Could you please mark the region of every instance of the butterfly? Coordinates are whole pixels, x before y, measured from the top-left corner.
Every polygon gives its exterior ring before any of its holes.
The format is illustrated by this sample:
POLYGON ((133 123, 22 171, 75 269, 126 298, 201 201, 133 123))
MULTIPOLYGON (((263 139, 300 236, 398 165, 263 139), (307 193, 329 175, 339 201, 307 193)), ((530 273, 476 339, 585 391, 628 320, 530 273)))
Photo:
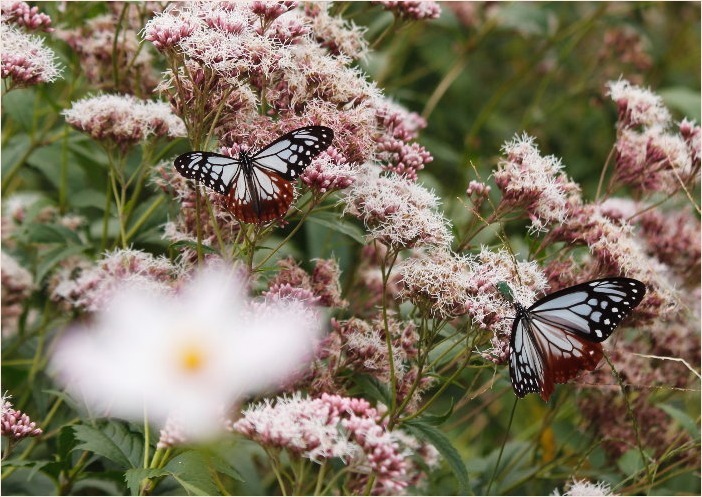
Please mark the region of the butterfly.
POLYGON ((498 288, 514 305, 516 312, 510 342, 509 370, 511 382, 516 395, 520 398, 531 392, 538 393, 544 401, 548 401, 556 383, 564 383, 576 376, 582 370, 594 371, 603 356, 602 343, 643 299, 647 288, 643 283, 635 279, 616 277, 590 281, 557 291, 539 300, 527 309, 515 300, 505 283, 498 283, 498 288))
POLYGON ((322 126, 307 126, 290 131, 256 152, 240 152, 239 157, 231 157, 210 152, 194 151, 179 155, 174 162, 175 168, 183 177, 199 181, 216 192, 228 197, 227 202, 234 216, 241 221, 249 223, 262 223, 284 216, 294 198, 293 181, 299 176, 315 157, 328 148, 334 137, 333 129, 322 126))

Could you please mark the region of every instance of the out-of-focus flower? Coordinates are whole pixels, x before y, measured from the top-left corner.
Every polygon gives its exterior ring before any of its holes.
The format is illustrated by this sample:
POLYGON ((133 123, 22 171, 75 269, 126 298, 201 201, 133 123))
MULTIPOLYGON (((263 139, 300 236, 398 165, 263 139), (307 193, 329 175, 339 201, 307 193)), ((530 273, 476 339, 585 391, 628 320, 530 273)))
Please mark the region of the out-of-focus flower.
POLYGON ((696 122, 684 119, 679 123, 679 129, 680 135, 687 145, 692 163, 692 170, 699 173, 702 153, 702 128, 694 123, 696 122))
POLYGON ((497 210, 510 211, 518 207, 525 209, 532 222, 531 231, 541 231, 546 229, 546 225, 553 223, 561 223, 568 217, 571 206, 580 202, 580 188, 562 172, 563 166, 560 160, 554 156, 541 156, 538 148, 534 143, 534 138, 524 134, 503 145, 502 149, 505 156, 499 160, 497 170, 494 174, 495 182, 504 195, 497 210))
POLYGON ((94 97, 88 97, 73 103, 71 108, 63 111, 67 123, 79 130, 87 133, 96 140, 106 140, 125 147, 147 139, 151 136, 160 137, 164 136, 177 137, 186 135, 186 131, 183 121, 173 114, 166 103, 154 101, 144 101, 130 95, 103 95, 94 97))
POLYGON ((169 416, 176 416, 188 440, 214 435, 222 425, 222 411, 242 397, 280 384, 310 356, 320 329, 319 319, 299 304, 282 303, 253 306, 248 304, 241 283, 220 268, 203 271, 184 284, 177 296, 164 296, 127 285, 89 326, 76 328, 60 340, 51 359, 51 368, 57 379, 76 400, 83 400, 93 411, 139 421, 147 412, 150 419, 164 427, 169 416))
POLYGON ((574 478, 572 482, 568 483, 564 489, 564 493, 560 494, 558 489, 554 489, 554 491, 551 495, 557 496, 561 495, 566 496, 608 496, 619 495, 617 494, 613 494, 609 485, 605 482, 592 483, 586 480, 577 480, 574 478))
POLYGON ((55 61, 55 53, 44 44, 44 40, 38 36, 26 34, 12 26, 1 23, 0 27, 1 63, 1 75, 2 79, 11 78, 11 87, 24 87, 41 83, 52 82, 59 78, 63 69, 55 61))
POLYGON ((417 20, 434 19, 438 18, 441 13, 441 8, 437 2, 431 1, 395 1, 384 0, 371 2, 383 6, 385 10, 391 11, 396 16, 404 19, 417 20))
POLYGON ((167 418, 165 425, 160 431, 160 437, 157 445, 157 449, 162 449, 171 448, 185 443, 188 440, 183 431, 182 423, 178 417, 173 414, 167 418))
POLYGON ((1 293, 2 310, 1 314, 2 336, 9 336, 17 333, 18 322, 24 308, 25 301, 30 295, 34 288, 33 278, 30 272, 24 268, 12 257, 4 251, 2 251, 0 264, 1 282, 2 295, 1 293))
MULTIPOLYGON (((373 494, 395 494, 404 490, 408 485, 409 454, 403 447, 400 438, 387 429, 387 420, 381 421, 381 414, 364 399, 323 394, 318 398, 302 398, 299 393, 289 397, 278 397, 275 404, 269 401, 248 408, 243 414, 243 418, 232 424, 232 429, 268 448, 287 449, 290 453, 318 462, 337 457, 344 461, 351 472, 367 475, 369 470, 376 478, 373 494)), ((410 435, 404 434, 403 440, 410 435)))
POLYGON ((1 421, 2 435, 7 437, 14 441, 18 441, 27 437, 36 437, 43 433, 42 429, 38 428, 35 422, 32 422, 28 415, 18 410, 14 409, 10 400, 10 396, 6 394, 2 398, 2 414, 1 421))
MULTIPOLYGON (((103 91, 145 95, 151 94, 157 84, 157 74, 154 67, 152 51, 148 46, 140 46, 138 32, 142 27, 143 20, 139 14, 137 5, 121 2, 112 2, 108 4, 109 13, 88 19, 78 28, 68 30, 59 28, 56 35, 65 41, 78 56, 83 73, 92 86, 103 91), (119 72, 115 74, 115 67, 119 67, 119 72)), ((152 11, 160 8, 152 4, 144 8, 152 11)))
POLYGON ((421 185, 395 175, 387 176, 378 175, 377 169, 367 166, 359 175, 358 179, 347 191, 344 201, 346 203, 345 212, 362 220, 368 229, 370 238, 395 248, 405 248, 423 246, 448 246, 452 239, 447 220, 435 210, 438 205, 438 197, 421 185))
POLYGON ((53 300, 66 302, 76 308, 91 311, 101 310, 110 303, 124 284, 128 284, 133 288, 139 288, 146 292, 163 295, 172 293, 181 270, 164 257, 155 257, 150 253, 129 249, 119 249, 108 253, 91 268, 83 269, 83 264, 61 273, 64 279, 56 283, 51 296, 53 300))
POLYGON ((611 81, 606 84, 607 93, 617 105, 619 115, 618 124, 619 128, 635 128, 641 126, 648 127, 659 126, 664 128, 668 126, 671 120, 671 116, 661 97, 646 89, 633 85, 627 80, 621 79, 617 81, 611 81))
POLYGON ((616 149, 616 163, 614 181, 620 184, 629 186, 646 193, 658 191, 669 193, 674 193, 680 190, 685 184, 689 183, 697 172, 693 166, 693 158, 686 142, 681 136, 665 132, 663 128, 656 126, 646 129, 642 132, 626 129, 621 132, 615 145, 616 149))
POLYGON ((635 28, 628 26, 615 26, 605 31, 601 46, 597 53, 598 63, 601 73, 605 77, 616 77, 626 72, 630 82, 637 83, 645 79, 645 75, 652 65, 652 57, 646 50, 651 46, 646 43, 646 39, 635 28))
POLYGON ((352 21, 348 21, 342 18, 328 15, 329 3, 309 3, 304 5, 306 15, 311 21, 312 34, 320 45, 326 48, 332 55, 344 55, 358 60, 366 57, 368 49, 368 43, 364 37, 366 28, 356 26, 352 21))
POLYGON ((292 297, 311 303, 317 303, 326 307, 343 308, 349 304, 341 298, 341 290, 339 281, 340 271, 337 263, 330 259, 317 259, 312 276, 304 270, 291 258, 286 258, 278 261, 278 265, 281 269, 269 282, 268 289, 262 294, 267 298, 281 298, 292 297))
POLYGON ((26 2, 14 0, 5 0, 0 2, 1 14, 0 22, 10 24, 15 24, 31 31, 38 30, 49 32, 54 31, 51 27, 51 18, 47 15, 40 12, 38 7, 30 7, 26 2))

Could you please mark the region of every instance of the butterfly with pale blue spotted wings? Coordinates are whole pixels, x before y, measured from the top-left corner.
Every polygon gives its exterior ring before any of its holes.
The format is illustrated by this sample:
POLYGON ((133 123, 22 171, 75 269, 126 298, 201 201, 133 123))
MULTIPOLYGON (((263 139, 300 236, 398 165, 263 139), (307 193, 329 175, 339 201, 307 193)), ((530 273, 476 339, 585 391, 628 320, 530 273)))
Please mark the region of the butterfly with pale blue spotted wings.
POLYGON ((582 370, 594 371, 603 356, 602 343, 643 299, 647 288, 641 281, 628 278, 614 277, 590 281, 557 291, 539 300, 527 309, 515 300, 508 286, 501 282, 497 287, 513 304, 517 313, 512 329, 510 344, 509 370, 512 385, 516 395, 520 398, 531 392, 538 393, 546 402, 552 393, 556 383, 564 383, 573 378, 582 370))
POLYGON ((307 126, 289 132, 254 153, 241 152, 237 158, 209 152, 195 151, 183 154, 176 158, 174 164, 176 169, 182 176, 199 181, 216 192, 228 196, 227 202, 234 216, 241 221, 258 224, 276 219, 285 215, 294 197, 293 181, 299 176, 315 157, 328 148, 334 137, 333 129, 322 126, 307 126))

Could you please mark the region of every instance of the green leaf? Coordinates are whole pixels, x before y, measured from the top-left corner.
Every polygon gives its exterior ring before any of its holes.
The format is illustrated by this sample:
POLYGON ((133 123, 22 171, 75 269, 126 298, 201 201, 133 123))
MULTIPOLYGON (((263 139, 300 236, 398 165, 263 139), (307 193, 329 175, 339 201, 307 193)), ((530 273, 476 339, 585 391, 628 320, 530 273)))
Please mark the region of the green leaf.
POLYGON ((22 134, 10 137, 6 144, 3 144, 2 149, 2 154, 0 157, 1 169, 3 178, 10 170, 22 157, 30 149, 31 145, 29 137, 25 134, 22 134))
POLYGON ((701 118, 700 107, 702 103, 699 92, 686 87, 671 87, 657 91, 663 99, 666 105, 670 108, 678 111, 684 116, 690 119, 693 119, 699 122, 701 118))
POLYGON ((61 261, 69 257, 84 252, 88 247, 86 246, 70 245, 68 246, 60 246, 43 253, 40 258, 40 262, 37 269, 36 280, 41 282, 49 271, 50 271, 61 261))
POLYGON ((125 473, 125 480, 132 495, 138 495, 140 485, 143 480, 163 476, 170 474, 168 470, 155 468, 133 468, 127 470, 125 473))
POLYGON ((375 377, 365 374, 358 374, 354 376, 354 381, 364 395, 374 400, 382 402, 386 405, 391 405, 391 398, 390 393, 386 385, 382 383, 375 377))
POLYGON ((445 413, 436 415, 430 414, 425 414, 418 418, 418 421, 434 426, 438 426, 442 424, 453 414, 454 403, 452 398, 451 403, 445 413))
POLYGON ((100 430, 87 425, 77 425, 73 427, 76 438, 82 443, 77 444, 74 450, 80 449, 89 451, 106 458, 125 468, 135 468, 142 464, 140 460, 143 454, 143 442, 139 437, 129 431, 123 423, 113 421, 108 423, 100 430))
MULTIPOLYGON (((190 248, 193 250, 197 251, 198 247, 197 242, 190 241, 186 240, 182 240, 173 243, 169 245, 169 249, 179 250, 182 248, 190 248)), ((213 248, 203 244, 201 245, 203 253, 213 253, 215 254, 219 252, 213 248)))
POLYGON ((86 189, 70 194, 69 200, 72 206, 79 208, 93 207, 104 211, 106 202, 105 193, 92 189, 86 189))
POLYGON ((690 435, 693 439, 699 441, 700 437, 700 433, 697 422, 693 419, 685 412, 670 405, 664 404, 659 404, 658 407, 667 413, 672 418, 680 424, 690 435))
POLYGON ((418 437, 426 440, 433 444, 438 451, 444 458, 456 477, 459 485, 458 493, 462 495, 466 495, 469 487, 469 481, 468 472, 460 455, 451 443, 449 439, 440 431, 434 427, 420 421, 412 420, 404 423, 405 426, 418 437))
POLYGON ((213 480, 212 476, 209 470, 206 459, 201 453, 191 450, 179 455, 170 461, 165 467, 189 494, 200 495, 212 495, 219 494, 219 491, 213 480))
POLYGON ((34 113, 35 93, 34 89, 29 88, 27 89, 18 89, 3 95, 2 102, 2 106, 3 114, 10 118, 8 121, 15 121, 26 131, 32 130, 34 126, 34 113))
POLYGON ((308 220, 326 227, 343 234, 349 237, 360 244, 365 244, 366 240, 363 231, 357 226, 347 221, 346 221, 337 214, 329 212, 319 212, 313 214, 308 217, 308 220))
POLYGON ((235 480, 244 482, 243 476, 224 458, 220 455, 210 451, 205 451, 203 455, 209 467, 221 473, 230 477, 235 480))
POLYGON ((617 461, 617 465, 624 475, 635 475, 644 469, 644 464, 642 460, 640 451, 637 449, 631 449, 623 454, 617 461))
POLYGON ((63 226, 54 224, 32 223, 27 225, 24 232, 28 242, 37 243, 69 243, 82 244, 81 240, 75 232, 63 226))

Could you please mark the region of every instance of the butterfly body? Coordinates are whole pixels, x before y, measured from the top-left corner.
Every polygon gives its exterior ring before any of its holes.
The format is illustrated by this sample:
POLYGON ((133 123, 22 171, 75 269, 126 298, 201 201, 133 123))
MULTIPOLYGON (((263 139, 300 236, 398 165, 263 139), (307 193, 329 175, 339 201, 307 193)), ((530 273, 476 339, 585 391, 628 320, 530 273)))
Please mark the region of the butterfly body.
POLYGON ((511 382, 517 396, 522 397, 531 392, 538 392, 544 400, 548 400, 557 383, 564 383, 578 375, 583 370, 591 371, 595 369, 603 356, 602 341, 609 337, 616 327, 641 301, 645 293, 645 285, 637 280, 626 278, 605 278, 576 285, 548 295, 527 308, 517 302, 513 303, 516 313, 511 335, 509 365, 511 382))
POLYGON ((196 180, 220 194, 227 196, 227 203, 235 217, 243 222, 254 223, 262 223, 284 216, 294 198, 294 187, 292 182, 298 177, 317 155, 328 148, 334 136, 333 129, 321 126, 309 126, 294 130, 280 137, 256 152, 241 151, 236 158, 210 152, 195 151, 180 155, 174 162, 176 170, 184 177, 196 180))

